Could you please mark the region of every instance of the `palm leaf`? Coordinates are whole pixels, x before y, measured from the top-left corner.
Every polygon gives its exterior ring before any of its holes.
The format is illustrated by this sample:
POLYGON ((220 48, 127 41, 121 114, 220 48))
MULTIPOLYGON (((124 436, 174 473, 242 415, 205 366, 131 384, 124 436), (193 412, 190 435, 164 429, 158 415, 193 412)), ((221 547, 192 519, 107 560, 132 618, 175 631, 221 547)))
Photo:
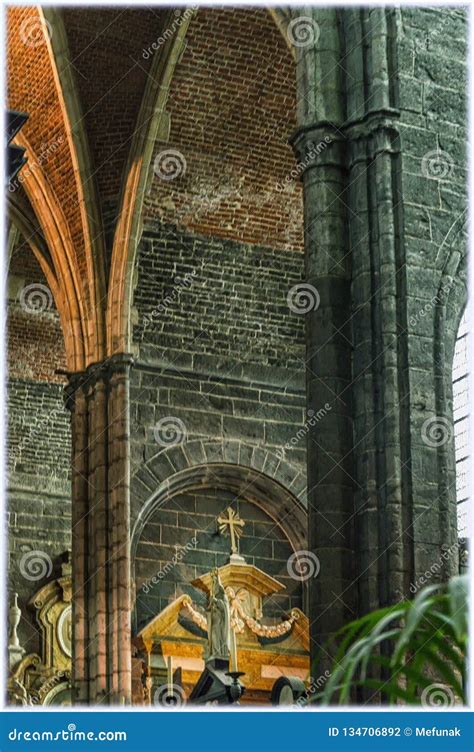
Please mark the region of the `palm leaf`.
POLYGON ((379 609, 350 623, 332 638, 330 650, 335 657, 332 672, 322 691, 313 698, 326 704, 334 702, 347 703, 354 688, 367 688, 391 701, 420 704, 422 692, 441 680, 449 691, 462 702, 466 702, 465 681, 465 658, 468 630, 468 591, 467 576, 454 577, 446 586, 432 585, 420 591, 414 600, 379 609))

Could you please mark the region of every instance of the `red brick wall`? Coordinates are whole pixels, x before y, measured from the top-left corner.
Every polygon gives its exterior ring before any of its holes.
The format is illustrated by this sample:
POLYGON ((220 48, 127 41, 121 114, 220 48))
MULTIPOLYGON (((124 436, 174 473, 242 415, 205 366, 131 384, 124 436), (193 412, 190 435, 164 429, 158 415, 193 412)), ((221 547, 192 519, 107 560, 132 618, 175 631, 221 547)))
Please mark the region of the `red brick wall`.
POLYGON ((167 109, 172 117, 169 143, 157 142, 155 156, 169 149, 179 150, 186 162, 186 170, 173 180, 164 180, 155 175, 145 204, 145 215, 148 220, 161 218, 204 234, 281 248, 298 249, 302 247, 302 198, 300 182, 292 181, 285 192, 278 187, 295 165, 293 153, 285 141, 296 128, 295 109, 296 96, 295 63, 289 50, 267 9, 228 9, 208 8, 199 10, 188 31, 186 48, 174 75, 167 109))
POLYGON ((57 92, 45 37, 37 9, 33 6, 8 8, 7 95, 9 108, 27 113, 30 117, 22 129, 31 146, 34 153, 27 153, 28 163, 21 171, 19 181, 24 181, 28 171, 44 172, 49 187, 53 190, 69 227, 80 271, 85 271, 85 259, 84 240, 73 166, 61 107, 57 92))
POLYGON ((13 252, 10 267, 10 274, 23 281, 14 297, 8 300, 7 343, 8 372, 9 378, 26 380, 64 383, 64 376, 55 375, 55 369, 66 368, 66 362, 63 337, 58 314, 44 276, 39 265, 27 245, 19 243, 13 252), (31 308, 35 293, 42 293, 45 306, 43 311, 33 312, 31 308), (23 297, 23 304, 21 290, 31 286, 23 297))

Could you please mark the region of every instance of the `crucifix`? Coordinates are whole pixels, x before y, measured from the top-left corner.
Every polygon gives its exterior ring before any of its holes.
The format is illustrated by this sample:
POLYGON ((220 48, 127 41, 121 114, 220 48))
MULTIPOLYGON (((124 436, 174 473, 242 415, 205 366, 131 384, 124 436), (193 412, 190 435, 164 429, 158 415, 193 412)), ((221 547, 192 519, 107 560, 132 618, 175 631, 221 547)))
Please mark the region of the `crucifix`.
POLYGON ((222 534, 227 535, 227 527, 230 536, 231 548, 231 554, 238 554, 238 540, 242 534, 245 523, 231 507, 228 507, 225 512, 226 516, 219 516, 217 520, 219 527, 219 532, 222 534))

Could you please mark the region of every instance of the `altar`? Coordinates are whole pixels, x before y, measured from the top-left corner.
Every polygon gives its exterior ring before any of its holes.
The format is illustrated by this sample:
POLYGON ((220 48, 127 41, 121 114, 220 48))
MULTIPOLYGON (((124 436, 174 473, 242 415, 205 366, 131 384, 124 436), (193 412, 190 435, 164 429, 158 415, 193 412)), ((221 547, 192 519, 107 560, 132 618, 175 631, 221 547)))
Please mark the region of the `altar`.
MULTIPOLYGON (((227 564, 194 580, 191 585, 212 600, 213 578, 217 577, 223 588, 230 615, 228 670, 241 674, 241 682, 245 690, 239 701, 243 704, 269 704, 274 684, 282 677, 290 677, 298 681, 300 687, 310 679, 308 619, 300 609, 294 608, 279 619, 264 617, 265 602, 285 589, 279 581, 255 566, 247 563, 237 550, 237 542, 231 535, 231 553, 227 564)), ((153 618, 133 639, 137 660, 142 661, 144 695, 141 699, 141 687, 137 682, 134 702, 149 704, 181 704, 193 700, 196 686, 213 656, 209 654, 209 613, 195 602, 189 594, 182 594, 153 618)), ((235 530, 235 521, 230 530, 235 530)))
MULTIPOLYGON (((217 521, 221 534, 230 536, 230 551, 227 563, 202 574, 187 585, 187 592, 176 597, 133 637, 130 648, 132 653, 132 704, 150 706, 192 704, 265 704, 280 702, 290 703, 303 698, 310 681, 308 618, 298 607, 282 612, 280 617, 266 615, 266 606, 286 589, 283 583, 253 564, 247 563, 238 550, 239 533, 245 523, 229 508, 217 521)), ((27 604, 41 637, 39 653, 27 653, 20 643, 17 632, 21 612, 15 593, 10 610, 8 702, 15 705, 68 705, 73 702, 72 679, 72 649, 73 629, 72 606, 72 572, 70 552, 65 552, 60 575, 43 584, 27 604)))

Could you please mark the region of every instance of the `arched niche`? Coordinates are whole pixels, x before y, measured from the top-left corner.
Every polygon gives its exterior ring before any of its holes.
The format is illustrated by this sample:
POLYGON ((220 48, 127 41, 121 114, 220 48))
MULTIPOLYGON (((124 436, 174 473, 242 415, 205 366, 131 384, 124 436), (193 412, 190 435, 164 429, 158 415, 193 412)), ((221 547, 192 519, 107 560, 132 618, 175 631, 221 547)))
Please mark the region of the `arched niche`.
POLYGON ((230 505, 246 523, 240 542, 240 551, 248 563, 258 567, 284 584, 287 591, 271 598, 264 608, 265 615, 278 617, 294 607, 305 607, 305 583, 293 576, 290 559, 295 552, 306 549, 306 512, 295 496, 272 478, 251 468, 224 463, 194 466, 176 474, 160 485, 144 506, 135 524, 132 536, 132 575, 136 589, 134 621, 135 629, 140 629, 167 605, 182 593, 188 593, 199 603, 203 596, 190 585, 192 580, 208 571, 214 566, 223 566, 228 560, 230 549, 229 538, 218 534, 216 522, 218 516, 230 505), (173 558, 179 551, 179 560, 173 558))

